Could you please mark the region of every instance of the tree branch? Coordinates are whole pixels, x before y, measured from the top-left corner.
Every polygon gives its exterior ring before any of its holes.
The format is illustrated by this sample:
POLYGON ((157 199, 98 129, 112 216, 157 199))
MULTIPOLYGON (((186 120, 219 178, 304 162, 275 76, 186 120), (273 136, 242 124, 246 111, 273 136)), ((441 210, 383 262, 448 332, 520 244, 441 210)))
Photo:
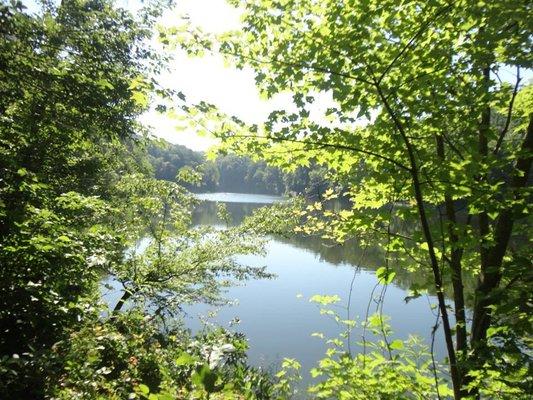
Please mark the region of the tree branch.
POLYGON ((420 35, 422 35, 426 29, 442 15, 453 7, 453 2, 438 11, 424 23, 422 25, 418 30, 404 46, 398 53, 381 74, 377 80, 377 83, 380 84, 387 74, 392 68, 397 61, 409 50, 416 41, 420 35))
POLYGON ((513 108, 515 99, 518 92, 519 85, 521 81, 520 70, 520 66, 517 66, 517 78, 509 105, 505 124, 500 134, 495 147, 492 154, 496 155, 499 151, 505 137, 509 129, 511 121, 513 108))
MULTIPOLYGON (((478 344, 486 338, 487 330, 490 325, 491 318, 489 306, 493 304, 495 299, 490 298, 490 293, 499 285, 502 276, 501 265, 509 244, 514 223, 517 217, 511 206, 509 208, 501 212, 498 217, 494 231, 494 245, 487 250, 486 263, 486 267, 482 272, 482 278, 479 283, 477 290, 478 299, 474 309, 474 317, 472 327, 472 341, 473 345, 478 344)), ((521 196, 519 189, 527 187, 532 164, 533 140, 533 112, 529 117, 529 122, 526 135, 521 147, 523 155, 520 156, 516 163, 515 170, 519 173, 515 173, 510 185, 514 192, 515 200, 519 200, 521 196)))
POLYGON ((379 81, 375 80, 374 84, 378 95, 404 142, 405 146, 410 162, 410 171, 416 203, 424 237, 428 245, 428 249, 440 311, 442 318, 445 340, 448 354, 455 400, 461 399, 461 383, 462 379, 459 372, 456 358, 456 354, 453 342, 453 337, 447 309, 444 296, 442 277, 438 260, 436 255, 434 242, 426 213, 419 177, 419 172, 414 150, 407 136, 404 125, 401 122, 392 108, 383 92, 379 81))
POLYGON ((344 150, 358 152, 376 157, 383 160, 393 164, 406 171, 410 171, 410 168, 403 164, 393 159, 374 152, 353 146, 317 141, 313 141, 313 142, 295 139, 283 138, 279 138, 270 136, 264 137, 260 137, 253 135, 239 135, 237 134, 230 137, 234 137, 251 138, 260 139, 262 138, 271 140, 275 142, 285 142, 298 143, 307 145, 311 145, 323 148, 332 148, 340 150, 344 150))

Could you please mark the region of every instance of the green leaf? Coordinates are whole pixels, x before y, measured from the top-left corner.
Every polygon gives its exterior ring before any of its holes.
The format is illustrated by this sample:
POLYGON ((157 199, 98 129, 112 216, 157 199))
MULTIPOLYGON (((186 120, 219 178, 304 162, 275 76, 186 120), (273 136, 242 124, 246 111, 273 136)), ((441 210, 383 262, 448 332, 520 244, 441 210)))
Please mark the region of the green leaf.
POLYGON ((183 352, 175 361, 176 365, 180 366, 193 365, 199 360, 197 358, 192 356, 185 352, 183 352))
POLYGON ((113 90, 114 88, 114 87, 108 80, 104 79, 101 79, 96 82, 100 87, 107 89, 113 90))
POLYGON ((148 105, 149 99, 148 95, 143 91, 134 91, 131 96, 132 99, 139 107, 144 108, 148 105))
POLYGON ((389 347, 393 350, 400 350, 404 348, 404 344, 402 340, 397 339, 391 342, 389 347))
POLYGON ((340 301, 341 300, 339 296, 337 295, 315 295, 311 297, 309 301, 323 305, 327 305, 334 304, 340 301))
POLYGON ((138 388, 143 394, 147 395, 150 391, 148 386, 144 384, 140 384, 139 383, 138 388))
POLYGON ((376 276, 380 284, 385 285, 390 284, 393 280, 396 275, 396 273, 385 267, 381 267, 376 270, 376 276))
POLYGON ((199 387, 203 387, 208 393, 213 393, 215 390, 215 384, 218 376, 215 372, 210 369, 208 365, 205 364, 198 367, 195 373, 191 376, 191 380, 195 385, 199 387))

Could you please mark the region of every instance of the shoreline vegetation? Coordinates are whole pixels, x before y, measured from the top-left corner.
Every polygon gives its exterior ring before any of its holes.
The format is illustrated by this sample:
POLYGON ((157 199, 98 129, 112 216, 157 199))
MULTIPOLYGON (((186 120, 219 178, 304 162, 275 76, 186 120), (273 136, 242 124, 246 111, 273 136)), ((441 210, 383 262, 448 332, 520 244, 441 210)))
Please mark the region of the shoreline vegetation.
POLYGON ((205 153, 193 151, 181 145, 174 145, 160 139, 157 143, 149 144, 148 151, 155 178, 165 180, 174 181, 180 169, 186 167, 194 168, 200 171, 202 178, 200 184, 187 186, 192 192, 230 192, 281 195, 304 195, 310 198, 320 198, 325 191, 335 185, 328 179, 327 170, 320 166, 299 167, 295 172, 285 172, 278 168, 268 166, 264 161, 253 161, 250 157, 233 155, 221 155, 212 161, 206 159, 205 153))

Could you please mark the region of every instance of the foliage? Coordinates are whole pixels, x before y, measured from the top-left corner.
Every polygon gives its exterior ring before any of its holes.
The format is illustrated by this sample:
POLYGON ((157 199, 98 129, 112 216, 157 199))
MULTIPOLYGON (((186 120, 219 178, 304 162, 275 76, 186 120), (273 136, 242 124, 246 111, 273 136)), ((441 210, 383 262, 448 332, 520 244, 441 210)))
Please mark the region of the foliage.
MULTIPOLYGON (((196 183, 202 157, 174 146, 174 156, 152 147, 146 157, 144 131, 135 120, 151 103, 154 93, 168 98, 177 94, 159 87, 152 76, 160 71, 166 56, 150 47, 152 27, 166 4, 152 1, 134 15, 105 0, 68 0, 58 3, 43 1, 38 12, 29 12, 20 1, 0 4, 0 365, 0 398, 57 398, 287 398, 300 369, 296 360, 286 360, 277 380, 245 364, 243 337, 224 331, 208 332, 193 339, 180 327, 165 332, 158 323, 189 301, 221 302, 223 289, 233 280, 268 276, 263 269, 238 264, 234 256, 262 251, 262 233, 288 234, 304 218, 297 230, 333 241, 380 245, 386 256, 377 277, 385 285, 402 276, 391 264, 413 273, 432 276, 448 353, 451 388, 442 385, 439 369, 413 341, 388 341, 390 333, 381 315, 370 318, 366 327, 383 337, 354 357, 344 355, 338 338, 313 374, 325 378, 311 389, 320 398, 407 398, 448 396, 453 388, 453 397, 526 398, 531 391, 531 260, 529 202, 533 138, 532 85, 522 86, 520 70, 531 69, 531 6, 503 0, 471 4, 465 0, 321 2, 315 0, 231 1, 243 8, 243 31, 210 38, 189 27, 160 32, 164 42, 171 36, 192 54, 216 50, 241 67, 253 67, 260 92, 267 97, 290 90, 297 112, 275 111, 264 124, 249 126, 205 103, 181 108, 199 122, 221 123, 213 133, 223 139, 222 152, 233 151, 250 158, 227 156, 203 166, 207 185, 231 185, 239 178, 255 191, 309 191, 325 201, 347 196, 351 208, 332 211, 321 201, 302 206, 300 212, 281 206, 260 210, 239 226, 229 226, 224 230, 191 227, 191 208, 198 202, 185 188, 170 181, 153 181, 147 174, 153 164, 157 176, 196 183), (108 320, 98 306, 98 284, 107 273, 123 285, 122 295, 108 320), (310 106, 317 96, 331 96, 332 106, 320 121, 310 118, 310 106), (465 292, 464 275, 476 277, 475 293, 465 292), (505 68, 517 69, 514 83, 499 77, 505 68), (455 324, 444 296, 446 284, 450 287, 455 324)), ((323 312, 351 330, 354 325, 325 308, 323 312)), ((326 306, 336 302, 336 297, 321 296, 313 299, 326 306)))
MULTIPOLYGON (((244 355, 246 344, 242 336, 219 330, 194 339, 180 326, 164 333, 153 307, 157 303, 172 312, 188 301, 220 302, 220 293, 230 280, 269 276, 260 268, 249 268, 236 263, 232 257, 261 250, 261 242, 256 236, 238 227, 224 231, 191 228, 191 209, 197 202, 187 190, 175 183, 150 179, 151 169, 144 129, 135 120, 146 109, 153 95, 172 95, 158 86, 151 76, 160 70, 165 56, 149 47, 154 23, 165 3, 149 2, 134 15, 105 0, 70 0, 35 4, 40 10, 29 12, 20 1, 0 4, 0 263, 0 395, 1 399, 76 398, 148 398, 205 397, 221 388, 231 397, 268 398, 274 389, 271 376, 247 366, 244 355), (100 284, 109 272, 125 286, 124 294, 138 300, 135 311, 119 313, 127 299, 123 297, 108 320, 100 305, 100 284), (146 237, 151 241, 143 253, 135 252, 137 242, 146 237)), ((192 182, 198 175, 191 168, 171 177, 192 182)))
POLYGON ((247 342, 241 335, 218 329, 205 332, 193 337, 179 325, 162 333, 160 327, 142 313, 126 312, 110 322, 95 321, 72 333, 68 339, 57 344, 50 359, 58 358, 65 363, 64 371, 49 381, 48 391, 53 398, 62 399, 149 399, 153 400, 218 398, 269 399, 269 393, 273 393, 274 381, 261 371, 245 366, 247 342))
MULTIPOLYGON (((263 124, 249 125, 234 117, 228 117, 206 102, 181 108, 194 116, 193 123, 221 122, 213 134, 223 140, 222 149, 265 159, 271 164, 289 171, 315 164, 324 166, 345 188, 353 207, 334 213, 319 207, 306 210, 309 223, 304 233, 318 232, 338 242, 357 237, 360 242, 380 245, 387 255, 387 261, 411 271, 424 270, 431 274, 439 304, 455 398, 475 396, 491 383, 476 379, 481 375, 488 378, 505 364, 506 388, 524 393, 531 392, 531 380, 519 378, 532 367, 527 332, 531 332, 531 318, 511 319, 520 309, 516 300, 530 297, 530 280, 519 265, 531 259, 529 223, 530 178, 533 126, 529 86, 522 86, 520 71, 532 68, 530 6, 506 1, 481 2, 455 1, 374 1, 348 2, 304 0, 288 1, 234 1, 230 3, 242 8, 243 30, 211 37, 192 27, 163 30, 166 39, 193 54, 216 51, 239 68, 250 67, 254 70, 258 88, 267 99, 283 91, 291 91, 296 112, 281 110, 273 112, 263 124), (331 108, 319 119, 310 117, 311 105, 318 97, 331 100, 331 108), (446 285, 451 287, 456 325, 452 323, 443 293, 446 285), (474 293, 464 292, 463 276, 472 275, 478 280, 474 293), (512 332, 503 339, 505 350, 487 333, 492 332, 512 332), (517 73, 511 80, 500 77, 509 69, 517 73), (466 303, 472 304, 472 321, 467 320, 466 303)), ((530 307, 522 302, 523 311, 530 314, 530 307)))
POLYGON ((193 195, 177 184, 162 180, 155 180, 138 175, 125 176, 117 185, 115 203, 120 204, 128 204, 119 217, 117 230, 123 232, 125 243, 129 248, 126 253, 125 259, 108 267, 109 274, 121 284, 123 295, 115 307, 115 312, 121 309, 129 298, 143 307, 152 307, 156 313, 173 313, 183 305, 197 302, 212 303, 220 303, 222 290, 237 280, 272 277, 261 267, 251 267, 239 264, 234 257, 238 255, 255 254, 263 251, 263 240, 255 233, 243 226, 232 227, 222 230, 204 226, 193 227, 191 218, 193 206, 199 202, 193 195))
POLYGON ((262 193, 283 194, 285 190, 283 183, 283 179, 280 169, 269 167, 263 162, 254 162, 249 158, 232 155, 218 156, 213 162, 218 172, 219 177, 217 189, 226 191, 237 192, 262 193))
MULTIPOLYGON (((162 140, 156 141, 152 141, 148 149, 149 158, 154 170, 154 175, 156 179, 161 179, 171 181, 175 181, 178 171, 184 167, 197 167, 205 162, 204 156, 200 153, 189 149, 181 145, 174 145, 162 140)), ((209 178, 203 178, 208 184, 210 183, 209 178)))
MULTIPOLYGON (((315 295, 309 300, 320 305, 320 313, 332 318, 345 329, 338 339, 327 339, 328 347, 326 357, 319 361, 317 367, 311 370, 312 377, 319 380, 307 389, 316 398, 361 399, 407 399, 448 398, 453 394, 443 377, 442 366, 434 363, 430 353, 419 338, 412 336, 405 340, 391 338, 393 334, 384 316, 379 313, 368 316, 363 323, 362 342, 358 343, 362 350, 354 356, 346 348, 346 340, 351 340, 351 333, 356 327, 356 321, 343 319, 334 308, 340 300, 339 296, 315 295)), ((313 336, 324 338, 322 334, 317 333, 313 336)))
POLYGON ((58 3, 44 2, 35 5, 40 11, 30 12, 18 1, 0 3, 0 176, 0 323, 3 332, 0 339, 1 371, 0 398, 40 398, 43 394, 45 373, 40 361, 55 342, 62 339, 69 328, 79 324, 94 302, 99 278, 97 259, 103 255, 114 260, 119 252, 118 240, 105 226, 114 211, 102 201, 108 197, 116 177, 125 171, 145 170, 147 165, 140 156, 140 128, 134 118, 144 110, 133 98, 132 82, 156 69, 160 61, 145 42, 161 7, 150 5, 136 17, 106 1, 71 0, 58 3))
MULTIPOLYGON (((437 398, 444 399, 453 398, 453 393, 447 381, 444 367, 435 361, 430 351, 420 338, 411 335, 407 340, 393 339, 393 333, 387 322, 387 317, 378 312, 367 317, 362 326, 362 341, 356 344, 363 349, 353 357, 346 349, 346 340, 351 340, 351 333, 357 328, 356 321, 343 319, 338 313, 335 308, 340 299, 337 295, 315 295, 309 300, 320 306, 320 313, 334 319, 339 324, 344 327, 344 332, 336 339, 326 339, 329 347, 324 358, 319 361, 317 366, 311 370, 311 376, 319 381, 309 386, 308 391, 312 398, 365 399, 429 399, 437 398)), ((488 369, 474 372, 475 378, 470 385, 480 385, 482 398, 515 399, 526 399, 529 395, 517 388, 511 387, 505 383, 510 377, 504 377, 502 372, 488 369)), ((524 379, 528 371, 523 367, 520 377, 513 373, 514 379, 524 379)), ((324 339, 324 335, 319 332, 312 335, 324 339)), ((284 368, 291 369, 286 364, 284 368)))
POLYGON ((148 149, 150 161, 153 167, 156 179, 174 181, 179 170, 184 167, 193 167, 202 173, 202 182, 198 185, 184 185, 192 191, 215 191, 272 194, 304 194, 310 197, 320 198, 325 191, 334 185, 328 179, 327 170, 319 166, 301 167, 291 173, 283 172, 279 168, 268 166, 264 161, 256 160, 243 156, 237 156, 233 154, 219 155, 213 160, 208 159, 203 153, 193 151, 181 145, 175 145, 162 141, 156 142, 152 141, 148 149))
POLYGON ((28 393, 28 386, 37 392, 28 394, 36 396, 41 384, 39 380, 42 376, 40 359, 57 340, 63 336, 65 330, 80 323, 93 308, 99 274, 93 263, 94 259, 104 254, 110 259, 121 257, 117 252, 116 241, 106 228, 100 225, 107 217, 108 206, 96 197, 85 197, 73 191, 57 197, 54 206, 47 209, 27 208, 25 220, 19 224, 19 233, 4 237, 0 261, 3 266, 0 275, 3 290, 9 290, 9 294, 2 298, 2 302, 10 307, 2 310, 2 357, 0 363, 2 378, 0 393, 11 393, 16 397, 19 393, 28 393))

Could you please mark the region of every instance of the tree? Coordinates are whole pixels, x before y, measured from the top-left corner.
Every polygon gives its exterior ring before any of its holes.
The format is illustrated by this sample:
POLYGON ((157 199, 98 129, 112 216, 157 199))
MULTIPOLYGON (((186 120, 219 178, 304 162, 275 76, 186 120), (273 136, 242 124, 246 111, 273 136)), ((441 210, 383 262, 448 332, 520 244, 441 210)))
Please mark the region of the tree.
MULTIPOLYGON (((339 241, 351 236, 387 247, 390 260, 402 259, 411 271, 420 268, 431 271, 437 296, 455 399, 475 396, 492 381, 504 397, 506 388, 519 387, 527 394, 532 382, 526 376, 531 364, 526 336, 531 331, 530 306, 518 306, 517 299, 526 297, 531 280, 528 222, 529 187, 533 139, 532 86, 522 86, 520 73, 532 67, 531 49, 532 41, 531 4, 505 1, 477 2, 440 0, 399 2, 391 0, 346 2, 305 0, 267 1, 230 1, 243 9, 243 31, 210 38, 191 28, 175 40, 193 55, 208 50, 218 52, 241 68, 245 66, 254 68, 258 87, 267 97, 289 89, 299 112, 290 114, 283 110, 272 113, 264 124, 248 126, 236 118, 226 118, 212 106, 202 103, 195 110, 204 112, 204 118, 224 121, 214 131, 228 149, 268 159, 270 163, 291 170, 314 162, 332 171, 344 182, 351 182, 348 192, 353 208, 329 215, 328 236, 339 241), (309 106, 318 95, 333 97, 323 124, 309 119, 309 106), (463 275, 472 274, 479 280, 474 294, 464 292, 463 275), (454 326, 444 295, 444 285, 452 285, 454 326), (410 228, 408 236, 393 228, 399 220, 410 228), (512 82, 500 76, 515 70, 512 82), (467 319, 467 304, 471 304, 472 320, 467 319), (521 316, 511 324, 512 314, 521 316)), ((177 34, 170 29, 165 35, 177 34)))
MULTIPOLYGON (((239 255, 262 253, 264 241, 255 232, 243 226, 232 227, 222 230, 207 226, 192 227, 192 210, 199 202, 192 194, 176 183, 144 177, 140 175, 131 175, 123 178, 118 184, 115 201, 120 211, 117 220, 116 230, 124 233, 125 259, 106 263, 109 275, 121 284, 121 296, 114 307, 114 313, 122 312, 127 301, 142 309, 152 310, 155 317, 175 314, 184 305, 198 303, 223 304, 222 291, 237 281, 255 278, 269 278, 273 276, 265 272, 265 267, 252 267, 241 264, 235 259, 239 255), (119 206, 126 203, 128 207, 124 208, 119 206)), ((223 218, 230 218, 221 208, 220 213, 223 218)))
POLYGON ((2 330, 0 341, 0 398, 37 398, 42 397, 46 378, 42 361, 55 343, 66 336, 68 330, 78 325, 92 305, 100 278, 99 267, 93 260, 103 255, 110 259, 120 257, 118 241, 105 226, 112 212, 104 200, 109 198, 117 178, 125 172, 145 170, 139 146, 142 130, 134 119, 146 108, 139 101, 143 94, 139 88, 140 82, 159 66, 159 61, 146 42, 160 7, 152 4, 135 16, 108 1, 67 0, 56 5, 52 2, 38 2, 42 10, 32 13, 20 2, 1 2, 0 7, 0 208, 0 323, 2 330))
POLYGON ((181 145, 174 145, 162 140, 151 142, 148 149, 151 163, 154 169, 154 175, 156 179, 162 179, 172 181, 174 181, 179 170, 186 166, 197 167, 205 162, 203 154, 191 150, 181 145))

